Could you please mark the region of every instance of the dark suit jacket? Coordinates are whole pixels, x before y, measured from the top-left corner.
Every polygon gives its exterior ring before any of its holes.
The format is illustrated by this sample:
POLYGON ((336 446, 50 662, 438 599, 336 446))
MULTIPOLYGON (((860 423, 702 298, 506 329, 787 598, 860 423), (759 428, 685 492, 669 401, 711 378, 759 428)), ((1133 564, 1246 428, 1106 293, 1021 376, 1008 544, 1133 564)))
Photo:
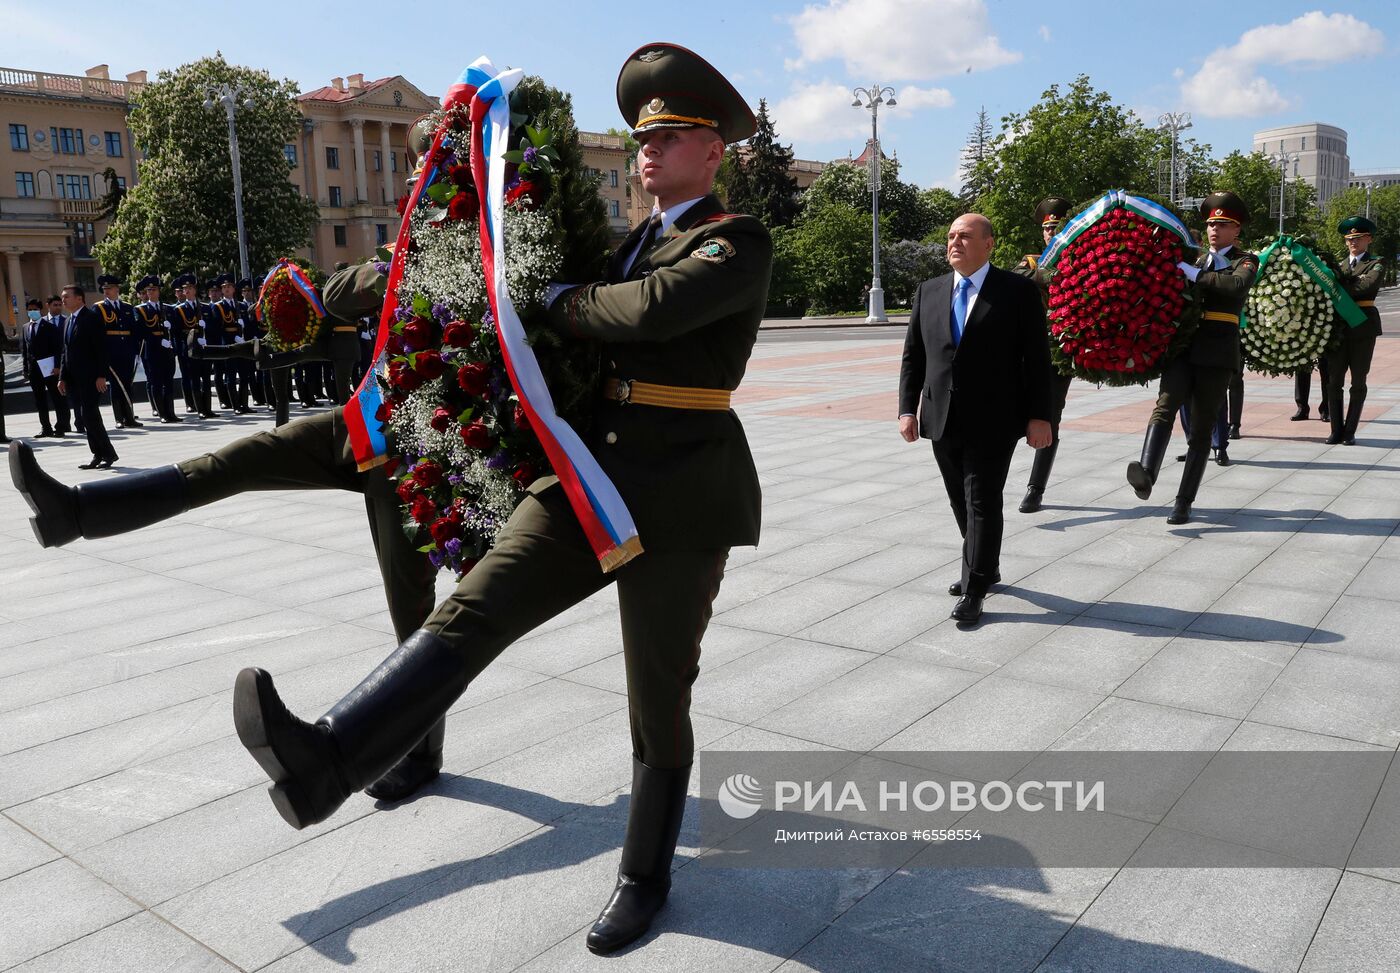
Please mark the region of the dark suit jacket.
MULTIPOLYGON (((673 386, 734 390, 742 379, 765 310, 773 251, 767 229, 755 217, 725 213, 718 197, 709 194, 683 213, 650 250, 624 271, 623 264, 642 237, 640 228, 619 245, 605 281, 568 291, 549 307, 549 321, 557 330, 599 340, 604 376, 673 386)), ((758 543, 761 507, 760 484, 743 428, 733 410, 705 411, 604 403, 598 407, 588 445, 628 506, 645 550, 707 550, 758 543)))
POLYGON ((62 350, 62 335, 56 323, 51 320, 42 318, 36 322, 25 321, 21 331, 20 340, 22 364, 22 374, 27 381, 34 382, 42 381, 42 376, 37 366, 38 360, 50 357, 60 358, 62 350))
POLYGON ((952 272, 923 283, 915 291, 900 375, 899 414, 919 414, 921 436, 935 440, 952 435, 970 441, 1013 443, 1024 434, 1028 419, 1052 420, 1049 349, 1046 339, 1045 313, 1037 286, 1028 278, 991 266, 975 302, 958 346, 952 340, 952 272))
POLYGON ((60 378, 74 388, 84 389, 99 377, 108 377, 109 365, 106 349, 106 328, 98 313, 89 306, 85 306, 69 317, 63 336, 63 348, 60 378))

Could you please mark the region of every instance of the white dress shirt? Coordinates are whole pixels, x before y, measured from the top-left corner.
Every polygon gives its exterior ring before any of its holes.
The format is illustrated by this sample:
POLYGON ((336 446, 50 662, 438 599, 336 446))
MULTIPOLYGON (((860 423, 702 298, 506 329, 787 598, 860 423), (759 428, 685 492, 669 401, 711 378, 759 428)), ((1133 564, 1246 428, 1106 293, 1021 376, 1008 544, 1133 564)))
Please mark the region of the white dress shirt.
MULTIPOLYGON (((972 283, 967 295, 968 299, 967 312, 964 322, 970 321, 972 310, 989 271, 990 263, 985 263, 966 278, 972 283)), ((964 276, 954 270, 952 286, 952 301, 950 308, 956 305, 957 293, 964 276)))

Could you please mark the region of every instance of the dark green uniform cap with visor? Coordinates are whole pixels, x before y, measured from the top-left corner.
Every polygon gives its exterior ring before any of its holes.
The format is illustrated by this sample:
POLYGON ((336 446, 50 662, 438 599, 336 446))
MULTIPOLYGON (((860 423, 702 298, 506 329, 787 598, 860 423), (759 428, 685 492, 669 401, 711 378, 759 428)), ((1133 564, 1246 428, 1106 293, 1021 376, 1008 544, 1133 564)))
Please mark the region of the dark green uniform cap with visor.
POLYGON ((726 143, 741 141, 753 135, 756 129, 756 118, 744 99, 722 74, 697 54, 677 45, 659 42, 644 45, 627 58, 617 79, 617 99, 619 108, 634 136, 657 129, 706 127, 715 130, 726 143))

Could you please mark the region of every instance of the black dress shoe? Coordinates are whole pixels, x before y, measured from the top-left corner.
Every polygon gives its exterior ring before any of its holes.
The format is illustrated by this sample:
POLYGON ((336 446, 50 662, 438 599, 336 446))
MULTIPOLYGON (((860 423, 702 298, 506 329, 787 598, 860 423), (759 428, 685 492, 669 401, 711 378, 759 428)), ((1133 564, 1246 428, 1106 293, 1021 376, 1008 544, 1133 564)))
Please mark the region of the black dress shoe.
POLYGON ((1297 411, 1290 417, 1290 421, 1303 421, 1309 419, 1309 410, 1305 407, 1299 407, 1297 411))
MULTIPOLYGON (((950 584, 948 590, 948 594, 956 597, 963 595, 963 588, 960 580, 950 584)), ((992 583, 996 584, 1001 582, 1001 576, 998 572, 994 577, 992 583)))
POLYGON ((1326 444, 1331 445, 1339 444, 1343 443, 1344 439, 1343 435, 1340 433, 1332 433, 1325 441, 1326 444))
POLYGON ((1222 448, 1217 451, 1215 460, 1218 466, 1227 466, 1231 465, 1231 461, 1226 450, 1222 448))
POLYGON ((104 458, 97 462, 96 468, 103 469, 110 469, 119 458, 115 453, 110 456, 104 458))
POLYGON ((1351 446, 1357 445, 1354 436, 1347 436, 1341 440, 1341 444, 1351 446))
POLYGON ((950 617, 963 624, 976 623, 981 617, 984 594, 968 593, 960 597, 951 612, 950 617))
POLYGON ((48 438, 53 438, 56 434, 51 430, 45 430, 34 436, 35 439, 48 438))
POLYGON ((129 421, 128 426, 132 428, 141 428, 144 424, 134 418, 129 421))
POLYGON ((103 461, 95 455, 88 463, 79 465, 79 469, 87 470, 96 469, 100 467, 103 461))
POLYGON ((1027 491, 1018 509, 1019 513, 1033 513, 1042 510, 1043 490, 1037 488, 1031 487, 1027 491))

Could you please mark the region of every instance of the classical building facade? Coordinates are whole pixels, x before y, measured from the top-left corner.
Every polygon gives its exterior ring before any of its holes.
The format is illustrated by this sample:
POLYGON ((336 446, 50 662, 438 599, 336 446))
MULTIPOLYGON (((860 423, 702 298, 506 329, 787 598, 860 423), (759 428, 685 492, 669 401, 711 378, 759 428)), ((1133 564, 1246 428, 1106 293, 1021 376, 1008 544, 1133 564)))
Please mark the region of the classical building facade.
POLYGON ((98 65, 81 77, 0 67, 0 122, 7 132, 0 146, 0 308, 0 319, 9 333, 22 316, 26 298, 54 295, 63 284, 74 281, 92 287, 99 269, 90 249, 107 227, 100 217, 101 201, 109 187, 105 174, 109 169, 120 186, 136 181, 136 152, 125 120, 133 96, 146 81, 145 71, 129 74, 125 80, 111 80, 107 65, 98 65))
POLYGON ((400 75, 366 82, 362 73, 332 79, 330 84, 298 96, 298 104, 305 118, 299 143, 283 147, 294 168, 291 178, 302 192, 316 201, 321 213, 306 255, 325 270, 340 262, 356 262, 396 236, 399 220, 395 201, 405 193, 410 166, 406 150, 408 130, 417 118, 438 107, 438 100, 425 94, 400 75))
POLYGON ((1320 123, 1306 123, 1270 129, 1254 133, 1252 150, 1269 154, 1297 155, 1296 176, 1313 186, 1316 191, 1318 204, 1323 207, 1332 197, 1347 187, 1350 175, 1350 162, 1347 152, 1347 132, 1337 127, 1320 123))

